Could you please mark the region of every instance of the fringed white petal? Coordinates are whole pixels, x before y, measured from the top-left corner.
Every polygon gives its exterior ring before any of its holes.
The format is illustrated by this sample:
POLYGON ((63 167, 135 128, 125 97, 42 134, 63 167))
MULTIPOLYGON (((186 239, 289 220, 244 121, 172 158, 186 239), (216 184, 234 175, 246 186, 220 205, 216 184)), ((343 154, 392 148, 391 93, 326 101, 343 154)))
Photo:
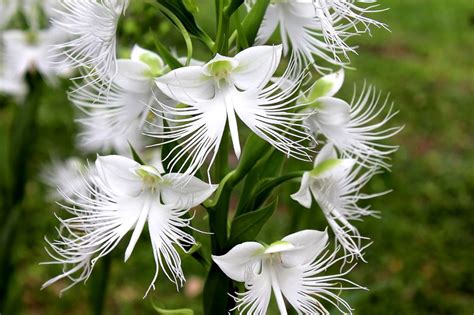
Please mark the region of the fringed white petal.
MULTIPOLYGON (((186 217, 190 203, 177 202, 167 203, 162 201, 170 197, 162 198, 170 192, 165 190, 171 178, 163 179, 157 171, 150 166, 142 166, 130 159, 118 156, 98 157, 94 173, 84 179, 84 184, 87 188, 86 192, 75 191, 73 198, 63 194, 66 202, 61 206, 73 216, 67 219, 59 219, 61 223, 58 240, 47 243, 51 246, 48 252, 53 259, 49 264, 60 264, 64 266, 63 273, 47 282, 44 286, 66 277, 71 278, 74 283, 87 280, 97 260, 111 252, 127 233, 134 229, 125 252, 125 262, 129 258, 143 231, 145 224, 148 223, 153 252, 157 267, 153 280, 147 292, 153 287, 160 270, 164 272, 168 278, 178 286, 182 285, 185 279, 181 267, 181 259, 175 246, 186 252, 195 244, 193 237, 185 232, 184 228, 189 227, 191 218, 186 217)), ((189 193, 194 194, 193 203, 205 199, 213 190, 207 188, 207 194, 196 188, 195 178, 189 193)))
MULTIPOLYGON (((355 48, 347 44, 347 39, 355 35, 370 31, 369 26, 388 28, 385 24, 366 17, 365 14, 381 11, 376 9, 376 4, 364 8, 356 5, 357 0, 308 0, 306 1, 279 1, 269 5, 258 33, 256 43, 261 44, 266 43, 277 26, 279 26, 285 54, 292 48, 292 57, 299 66, 299 71, 309 64, 313 64, 318 71, 327 73, 330 69, 321 64, 320 60, 339 66, 346 66, 349 52, 355 52, 355 48)), ((253 1, 248 1, 247 5, 251 5, 253 1)))
POLYGON ((62 227, 58 230, 59 236, 57 240, 47 243, 50 247, 49 254, 54 260, 51 264, 60 264, 64 266, 63 274, 56 277, 45 283, 44 287, 65 277, 71 278, 74 283, 87 280, 90 275, 97 260, 111 252, 129 230, 133 228, 138 219, 140 211, 129 211, 132 209, 122 209, 125 205, 118 200, 116 196, 109 194, 110 190, 98 179, 92 178, 84 183, 88 189, 87 193, 76 192, 73 198, 63 195, 67 204, 62 205, 63 209, 74 216, 67 219, 59 219, 62 227), (78 277, 72 275, 79 273, 78 277))
POLYGON ((171 282, 175 283, 177 287, 181 287, 185 280, 181 265, 181 259, 179 254, 175 247, 180 248, 184 253, 195 244, 194 238, 190 235, 183 231, 183 228, 188 227, 190 220, 184 217, 189 209, 178 209, 171 205, 161 205, 155 202, 150 210, 148 220, 148 225, 153 251, 154 258, 156 263, 156 271, 152 281, 145 295, 146 296, 150 290, 155 288, 155 282, 158 276, 160 270, 164 272, 167 277, 171 282))
POLYGON ((52 200, 59 200, 63 194, 71 198, 73 198, 76 191, 82 195, 87 192, 87 187, 84 183, 84 177, 88 177, 88 169, 80 159, 73 157, 63 161, 54 158, 49 165, 45 166, 41 173, 41 180, 50 187, 51 191, 48 195, 48 198, 52 200))
POLYGON ((313 256, 313 261, 309 263, 296 266, 291 268, 287 268, 283 265, 275 264, 275 273, 282 293, 295 310, 300 314, 322 314, 327 315, 329 313, 322 302, 328 303, 335 307, 338 311, 344 314, 352 314, 352 308, 339 294, 342 290, 364 289, 360 286, 344 278, 351 270, 350 269, 341 274, 329 275, 319 275, 328 269, 328 268, 341 260, 336 258, 337 249, 331 254, 326 251, 323 255, 313 256))
POLYGON ((224 95, 220 94, 213 99, 206 101, 192 102, 188 102, 188 107, 182 108, 172 107, 162 104, 163 110, 154 110, 155 115, 165 118, 165 115, 177 118, 168 118, 167 120, 173 123, 166 126, 155 126, 155 129, 149 133, 149 135, 164 140, 162 144, 170 142, 178 141, 171 151, 165 156, 163 160, 168 166, 168 168, 184 175, 192 175, 203 165, 208 155, 212 153, 212 161, 217 153, 224 130, 226 124, 227 116, 224 99, 224 95))
MULTIPOLYGON (((105 152, 112 150, 122 153, 129 151, 129 141, 137 150, 142 151, 146 140, 141 136, 148 123, 160 124, 154 117, 150 117, 150 109, 159 105, 155 100, 157 93, 153 92, 153 82, 151 78, 147 78, 138 74, 134 70, 128 71, 121 66, 120 70, 106 92, 103 89, 104 82, 100 80, 87 80, 84 85, 76 85, 75 89, 69 93, 69 99, 84 113, 84 117, 77 119, 81 127, 79 138, 80 146, 84 149, 91 152, 105 152)), ((143 71, 140 63, 131 62, 135 66, 143 71)))
POLYGON ((263 315, 267 314, 268 306, 271 298, 272 286, 271 275, 268 270, 264 270, 262 266, 258 271, 249 270, 246 275, 245 286, 246 291, 242 293, 236 293, 234 299, 236 303, 234 310, 240 314, 259 315, 263 315))
POLYGON ((331 304, 342 313, 351 313, 352 309, 339 295, 339 291, 364 288, 344 278, 353 267, 340 274, 320 275, 338 262, 345 262, 346 256, 337 258, 338 247, 331 253, 326 250, 327 246, 328 236, 326 231, 305 230, 289 235, 281 241, 274 243, 264 251, 263 245, 253 242, 247 242, 236 246, 223 256, 213 256, 213 260, 217 263, 227 276, 236 281, 245 283, 245 292, 237 293, 235 298, 236 304, 235 310, 240 314, 254 314, 263 315, 267 312, 272 290, 276 300, 280 314, 287 314, 284 298, 294 307, 298 314, 329 314, 324 304, 331 304))
POLYGON ((360 191, 378 170, 371 169, 361 174, 362 168, 359 166, 352 170, 346 169, 344 176, 334 176, 316 181, 311 187, 314 197, 320 206, 337 240, 342 246, 349 262, 354 258, 361 258, 363 261, 363 252, 368 242, 369 238, 361 236, 358 230, 350 221, 358 221, 367 216, 375 216, 378 211, 371 210, 369 206, 365 207, 358 206, 358 202, 363 199, 369 199, 385 193, 368 195, 361 194, 360 191))
MULTIPOLYGON (((393 136, 401 131, 402 127, 384 127, 399 112, 393 111, 393 104, 389 104, 387 97, 380 106, 378 105, 381 99, 381 93, 379 93, 371 86, 364 86, 359 96, 355 94, 351 103, 348 118, 344 113, 344 119, 335 118, 329 123, 333 110, 329 110, 336 103, 327 104, 328 110, 321 110, 319 117, 317 112, 309 119, 316 123, 316 131, 322 134, 345 156, 352 158, 357 159, 358 163, 367 167, 381 167, 386 169, 390 169, 389 159, 389 155, 395 152, 399 146, 387 145, 379 142, 393 136)), ((321 98, 317 100, 320 103, 336 99, 332 98, 321 98)), ((342 117, 341 115, 335 114, 334 117, 342 117)))
POLYGON ((329 72, 330 68, 326 67, 320 63, 320 59, 340 67, 346 64, 337 56, 343 52, 339 47, 332 46, 325 41, 323 35, 320 22, 316 17, 316 11, 312 3, 299 3, 283 2, 269 5, 263 25, 257 36, 257 44, 263 44, 269 38, 269 29, 275 24, 279 24, 280 35, 283 45, 283 49, 286 56, 292 49, 292 61, 299 66, 294 73, 294 77, 305 68, 309 64, 313 64, 316 70, 323 72, 329 72), (278 23, 270 20, 278 18, 278 23))
POLYGON ((57 16, 53 18, 53 24, 60 28, 73 37, 72 39, 61 44, 55 46, 57 55, 62 55, 68 58, 74 67, 84 67, 92 74, 104 77, 109 76, 113 77, 117 71, 116 60, 116 32, 117 26, 120 16, 125 10, 129 1, 119 0, 62 0, 60 8, 56 10, 57 16))

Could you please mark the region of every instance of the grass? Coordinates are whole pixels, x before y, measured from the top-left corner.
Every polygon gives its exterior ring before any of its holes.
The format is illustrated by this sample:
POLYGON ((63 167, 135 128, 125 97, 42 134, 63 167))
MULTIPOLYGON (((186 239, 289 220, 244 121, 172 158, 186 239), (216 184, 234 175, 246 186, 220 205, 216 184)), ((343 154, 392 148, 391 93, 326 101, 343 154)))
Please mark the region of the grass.
MULTIPOLYGON (((359 55, 351 58, 356 71, 348 71, 345 86, 340 95, 350 98, 353 83, 360 87, 365 80, 384 92, 388 92, 400 112, 393 123, 406 125, 404 130, 391 141, 400 145, 400 150, 393 156, 393 172, 375 178, 368 187, 369 192, 393 189, 392 193, 373 201, 373 207, 381 211, 382 219, 370 218, 358 225, 363 234, 370 236, 374 242, 367 251, 368 264, 360 263, 351 275, 351 279, 369 288, 368 292, 344 293, 358 314, 471 314, 474 310, 473 217, 474 175, 473 129, 474 61, 472 55, 474 48, 474 3, 469 0, 446 1, 442 0, 384 1, 383 5, 392 9, 378 14, 378 19, 390 25, 391 32, 375 29, 371 37, 358 38, 359 55)), ((16 234, 14 259, 17 272, 14 276, 9 314, 88 314, 87 301, 91 283, 72 288, 60 300, 57 296, 60 284, 42 291, 38 290, 42 282, 59 272, 58 268, 37 265, 46 259, 43 236, 54 237, 55 220, 53 214, 57 207, 44 201, 45 188, 33 176, 27 187, 27 198, 22 205, 22 222, 16 234)), ((192 307, 200 314, 200 300, 189 288, 179 293, 161 275, 157 291, 142 299, 154 271, 154 265, 149 244, 145 237, 139 243, 129 262, 123 263, 123 247, 115 251, 107 303, 107 314, 152 314, 151 299, 161 306, 173 308, 192 307)), ((31 164, 31 174, 36 174, 52 153, 63 157, 74 153, 73 142, 75 129, 72 123, 72 111, 65 98, 63 88, 59 87, 42 100, 40 115, 40 129, 31 164)), ((280 238, 292 228, 325 228, 324 218, 314 210, 306 210, 284 197, 282 206, 262 232, 260 238, 267 242, 280 238), (299 221, 288 224, 290 211, 300 211, 299 221)), ((187 278, 193 278, 192 285, 198 286, 205 270, 190 259, 184 259, 187 278)), ((9 106, 1 106, 0 111, 1 128, 5 129, 10 113, 9 106)), ((280 196, 287 196, 298 188, 298 183, 290 183, 281 189, 280 196)), ((213 26, 206 17, 214 12, 201 9, 199 16, 207 28, 213 26)), ((198 212, 196 224, 205 228, 204 212, 198 212)), ((173 31, 162 24, 157 27, 166 34, 173 31)), ((291 162, 286 166, 290 169, 297 167, 291 162)), ((208 241, 206 236, 200 236, 203 243, 208 241)))

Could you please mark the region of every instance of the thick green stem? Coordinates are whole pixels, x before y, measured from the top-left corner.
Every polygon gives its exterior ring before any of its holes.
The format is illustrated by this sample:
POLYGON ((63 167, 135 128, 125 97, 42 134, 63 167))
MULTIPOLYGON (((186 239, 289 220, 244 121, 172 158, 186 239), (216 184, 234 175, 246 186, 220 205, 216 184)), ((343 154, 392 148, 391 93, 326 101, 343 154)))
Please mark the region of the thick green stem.
POLYGON ((9 281, 14 273, 14 269, 11 262, 12 258, 12 248, 14 247, 15 233, 21 209, 18 205, 22 202, 24 196, 27 179, 27 166, 34 144, 34 138, 36 134, 36 122, 38 107, 43 87, 43 82, 38 74, 28 74, 27 79, 30 92, 25 103, 16 108, 14 120, 12 126, 9 147, 8 165, 12 174, 10 184, 6 189, 5 199, 2 203, 0 228, 2 248, 0 258, 0 313, 2 312, 7 300, 8 296, 9 281))
POLYGON ((20 207, 13 210, 8 217, 6 222, 2 226, 1 236, 0 243, 0 313, 2 313, 6 310, 8 294, 9 284, 12 277, 14 273, 14 267, 12 263, 12 259, 14 243, 14 233, 16 229, 17 224, 20 217, 20 207))
POLYGON ((91 313, 95 315, 102 315, 105 308, 108 284, 110 276, 110 271, 113 257, 109 254, 104 257, 101 261, 100 269, 95 272, 91 282, 90 298, 91 306, 91 313))

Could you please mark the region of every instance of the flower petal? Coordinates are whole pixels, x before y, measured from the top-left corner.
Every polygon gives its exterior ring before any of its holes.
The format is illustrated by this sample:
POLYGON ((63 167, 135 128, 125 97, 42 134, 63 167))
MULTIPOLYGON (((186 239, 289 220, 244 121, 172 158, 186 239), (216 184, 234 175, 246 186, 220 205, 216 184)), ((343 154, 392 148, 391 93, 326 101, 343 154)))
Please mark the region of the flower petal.
POLYGON ((184 175, 177 173, 171 173, 163 176, 163 179, 170 182, 170 185, 163 188, 161 192, 161 197, 163 202, 168 205, 179 205, 180 208, 189 208, 194 207, 200 204, 210 197, 215 190, 217 189, 218 185, 210 185, 191 175, 184 175), (187 183, 184 186, 183 183, 187 183))
POLYGON ((239 64, 238 66, 231 75, 235 85, 242 90, 247 90, 253 88, 261 88, 268 83, 274 73, 279 65, 282 52, 282 48, 281 44, 276 46, 257 46, 248 48, 237 54, 234 58, 238 60, 239 64))
POLYGON ((335 95, 339 90, 342 86, 344 81, 344 71, 342 67, 339 71, 332 73, 328 75, 324 76, 316 81, 310 91, 308 96, 306 97, 309 102, 317 101, 316 100, 321 97, 331 97, 335 95))
POLYGON ((117 62, 117 73, 113 76, 114 83, 122 88, 135 93, 145 93, 151 90, 152 85, 152 81, 150 75, 150 70, 148 66, 144 63, 126 59, 118 59, 117 62))
POLYGON ((307 208, 311 208, 312 198, 310 190, 310 176, 309 172, 305 172, 302 177, 301 182, 300 189, 295 193, 291 195, 291 198, 299 203, 304 207, 307 208))
POLYGON ((356 160, 348 158, 346 159, 340 159, 337 157, 337 153, 334 147, 331 143, 327 143, 321 150, 317 156, 315 160, 313 169, 310 173, 311 177, 319 179, 333 177, 331 178, 336 179, 344 177, 347 173, 355 164, 356 160))
POLYGON ((113 193, 122 196, 137 196, 142 187, 142 181, 134 171, 139 167, 139 164, 133 160, 119 155, 110 155, 108 156, 98 156, 96 162, 96 167, 100 178, 110 189, 113 193))
POLYGON ((282 241, 289 242, 296 247, 290 251, 280 252, 283 266, 289 268, 304 265, 310 263, 317 258, 317 257, 326 246, 328 239, 327 231, 308 230, 304 230, 289 235, 283 238, 282 241))
POLYGON ((124 260, 125 262, 129 259, 138 240, 142 232, 148 217, 149 210, 150 204, 149 206, 150 201, 143 196, 132 198, 127 198, 121 202, 118 203, 119 210, 131 212, 140 214, 136 218, 136 223, 130 240, 125 252, 124 260))
POLYGON ((150 238, 152 243, 153 253, 156 265, 156 269, 154 277, 146 294, 153 288, 160 270, 164 272, 168 279, 177 285, 177 287, 181 286, 185 280, 181 265, 181 258, 175 246, 186 252, 185 248, 190 248, 195 242, 194 238, 182 230, 189 225, 189 220, 182 217, 187 211, 185 210, 176 210, 169 206, 164 205, 154 202, 149 212, 148 223, 150 238))
POLYGON ((209 100, 215 96, 215 92, 214 83, 212 77, 204 75, 201 66, 189 66, 176 69, 156 79, 156 85, 169 97, 183 103, 187 103, 199 100, 209 100))
POLYGON ((146 64, 149 68, 152 75, 155 76, 161 75, 165 67, 165 65, 161 57, 157 54, 149 50, 143 49, 139 45, 135 44, 132 50, 131 55, 131 60, 136 62, 140 62, 146 64))
POLYGON ((277 7, 271 4, 267 8, 262 22, 258 31, 257 36, 255 42, 257 44, 263 44, 267 42, 270 38, 274 32, 278 25, 279 21, 279 11, 277 7))
POLYGON ((245 242, 234 247, 224 255, 219 256, 213 255, 212 259, 227 276, 235 281, 242 282, 247 282, 255 273, 260 266, 259 265, 261 261, 261 255, 265 249, 264 246, 256 242, 245 242))
POLYGON ((350 105, 346 102, 340 99, 332 97, 320 97, 317 101, 317 112, 315 113, 315 117, 321 126, 344 126, 348 124, 350 120, 350 105))

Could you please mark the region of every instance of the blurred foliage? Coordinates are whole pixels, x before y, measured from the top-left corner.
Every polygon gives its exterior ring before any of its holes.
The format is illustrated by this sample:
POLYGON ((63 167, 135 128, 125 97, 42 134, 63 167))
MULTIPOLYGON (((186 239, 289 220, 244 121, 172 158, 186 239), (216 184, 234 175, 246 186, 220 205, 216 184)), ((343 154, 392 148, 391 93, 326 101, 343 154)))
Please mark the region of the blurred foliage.
MULTIPOLYGON (((350 275, 351 279, 367 287, 371 291, 347 292, 342 293, 356 310, 354 314, 472 314, 474 310, 474 266, 473 262, 474 228, 473 202, 474 190, 474 123, 472 106, 474 99, 474 2, 467 0, 446 1, 442 0, 389 0, 380 2, 391 9, 377 14, 378 19, 390 25, 391 32, 375 29, 371 36, 354 39, 360 47, 351 60, 356 71, 348 71, 345 85, 340 95, 350 100, 353 82, 360 89, 365 82, 375 85, 385 93, 390 91, 392 100, 400 111, 393 124, 405 124, 405 129, 391 141, 400 144, 400 150, 393 156, 393 172, 376 177, 369 185, 367 193, 393 189, 392 193, 371 202, 374 208, 381 211, 381 219, 369 218, 357 225, 362 233, 375 241, 366 252, 368 264, 359 264, 350 275)), ((53 157, 65 157, 78 154, 73 147, 76 128, 73 122, 74 112, 64 95, 69 83, 63 82, 40 99, 38 135, 29 164, 30 180, 27 185, 27 197, 22 204, 21 222, 16 233, 13 259, 16 267, 7 314, 89 314, 88 297, 92 281, 72 288, 59 299, 58 294, 64 283, 59 283, 40 292, 41 283, 60 272, 59 267, 39 265, 48 258, 43 248, 45 244, 43 237, 54 238, 57 221, 53 215, 58 207, 44 199, 46 188, 38 182, 38 172, 53 157)), ((156 291, 151 292, 146 299, 142 298, 152 278, 155 268, 149 241, 144 233, 130 260, 123 264, 124 241, 114 252, 106 309, 107 314, 156 314, 152 302, 160 309, 192 308, 196 314, 201 314, 200 292, 205 271, 197 262, 187 257, 182 260, 188 281, 180 293, 161 273, 156 291)), ((120 29, 121 54, 126 54, 135 42, 153 50, 154 34, 181 55, 185 52, 184 42, 175 28, 143 1, 134 1, 120 29)), ((294 182, 283 186, 278 193, 280 206, 259 235, 259 239, 270 242, 298 229, 309 228, 325 229, 326 221, 317 209, 305 210, 288 198, 300 185, 294 182)), ((215 22, 212 1, 201 0, 196 14, 199 24, 212 36, 215 22)), ((9 130, 14 106, 14 101, 2 96, 0 100, 0 130, 2 134, 9 130)), ((198 209, 194 223, 197 228, 207 231, 205 211, 198 209)), ((309 166, 289 160, 285 166, 287 172, 309 166)), ((195 41, 197 58, 208 59, 210 55, 195 41)), ((209 247, 208 234, 200 234, 197 240, 209 247)))

